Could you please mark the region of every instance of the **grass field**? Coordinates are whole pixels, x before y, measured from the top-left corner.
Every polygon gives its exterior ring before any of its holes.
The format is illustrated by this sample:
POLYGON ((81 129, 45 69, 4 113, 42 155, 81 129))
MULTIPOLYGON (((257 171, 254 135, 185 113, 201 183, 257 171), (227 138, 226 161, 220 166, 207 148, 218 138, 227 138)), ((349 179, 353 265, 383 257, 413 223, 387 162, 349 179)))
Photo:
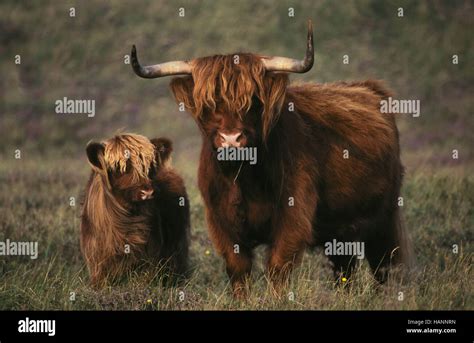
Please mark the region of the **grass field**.
POLYGON ((190 279, 178 288, 162 286, 158 270, 150 270, 132 275, 118 285, 97 291, 88 286, 88 278, 79 249, 79 223, 80 203, 76 200, 76 206, 70 206, 70 196, 78 199, 88 174, 87 164, 77 159, 63 160, 59 164, 54 160, 25 159, 9 161, 1 166, 0 195, 0 239, 38 241, 40 254, 36 261, 26 257, 9 257, 0 259, 0 309, 32 310, 63 309, 69 310, 90 309, 122 310, 167 309, 203 310, 212 309, 384 309, 474 309, 473 293, 472 248, 474 220, 473 202, 474 198, 474 177, 454 168, 438 170, 432 173, 416 171, 406 177, 403 195, 405 200, 404 211, 406 223, 413 238, 417 259, 417 268, 407 280, 392 281, 381 287, 374 282, 366 264, 361 265, 349 288, 335 287, 327 260, 321 253, 307 253, 282 298, 276 298, 267 290, 268 284, 262 271, 263 249, 259 250, 257 266, 254 271, 252 293, 247 302, 237 302, 232 299, 222 260, 216 256, 208 239, 203 214, 203 206, 195 186, 194 170, 183 167, 190 162, 177 158, 176 165, 185 175, 192 204, 192 264, 194 271, 190 279), (458 254, 453 253, 453 243, 459 246, 458 254))

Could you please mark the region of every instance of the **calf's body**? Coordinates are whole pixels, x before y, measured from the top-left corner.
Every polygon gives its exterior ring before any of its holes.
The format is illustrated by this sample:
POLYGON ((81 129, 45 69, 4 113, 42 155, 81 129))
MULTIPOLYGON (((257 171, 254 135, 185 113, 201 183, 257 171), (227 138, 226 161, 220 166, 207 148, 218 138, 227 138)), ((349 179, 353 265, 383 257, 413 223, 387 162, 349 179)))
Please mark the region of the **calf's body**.
POLYGON ((141 263, 146 261, 156 264, 162 264, 168 276, 181 276, 185 274, 188 260, 188 239, 190 223, 188 198, 182 178, 170 167, 168 160, 171 149, 171 141, 162 138, 149 141, 145 137, 136 135, 121 135, 102 143, 89 143, 88 148, 88 155, 92 170, 86 189, 81 219, 81 247, 91 278, 92 284, 99 285, 131 271, 141 263), (143 157, 149 152, 148 161, 143 157))

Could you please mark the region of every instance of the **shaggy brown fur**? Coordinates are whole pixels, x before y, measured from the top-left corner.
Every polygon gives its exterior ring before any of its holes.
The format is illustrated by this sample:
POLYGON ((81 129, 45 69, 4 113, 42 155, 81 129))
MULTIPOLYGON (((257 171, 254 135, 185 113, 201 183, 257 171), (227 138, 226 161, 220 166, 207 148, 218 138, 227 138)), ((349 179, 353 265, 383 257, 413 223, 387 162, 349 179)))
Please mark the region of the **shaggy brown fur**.
MULTIPOLYGON (((244 281, 251 271, 253 248, 262 243, 269 246, 268 271, 279 281, 284 280, 293 265, 299 261, 306 247, 320 246, 333 239, 340 241, 365 241, 365 255, 379 280, 385 280, 387 267, 392 263, 410 264, 410 251, 405 232, 400 223, 397 202, 401 186, 403 169, 399 157, 398 133, 394 118, 380 113, 380 101, 390 94, 379 81, 324 84, 315 83, 288 85, 288 74, 265 72, 259 56, 239 53, 240 63, 234 64, 234 55, 214 56, 194 60, 192 76, 173 78, 171 88, 178 102, 183 102, 192 113, 203 133, 203 140, 199 170, 199 187, 204 199, 210 235, 217 250, 224 258, 236 295, 242 295, 244 281), (232 134, 240 146, 250 146, 258 148, 258 161, 257 165, 216 160, 216 150, 225 138, 225 134, 232 134), (344 150, 349 151, 349 159, 344 158, 344 150), (236 243, 241 250, 235 254, 236 243)), ((328 256, 333 263, 336 275, 343 271, 348 277, 356 261, 353 256, 328 256)))
POLYGON ((183 274, 186 269, 188 253, 189 205, 183 181, 169 165, 170 155, 172 148, 170 140, 163 138, 149 140, 141 135, 123 134, 114 137, 102 143, 88 143, 87 153, 92 172, 86 190, 81 223, 81 248, 91 276, 91 282, 95 285, 103 284, 107 279, 113 279, 130 270, 141 261, 146 259, 165 264, 170 274, 183 274))
POLYGON ((234 55, 224 56, 220 55, 193 60, 193 78, 175 78, 171 86, 177 100, 184 103, 187 107, 197 118, 202 119, 205 112, 214 113, 218 109, 224 113, 232 113, 241 117, 250 110, 255 96, 263 105, 262 114, 263 134, 265 139, 271 128, 276 121, 282 105, 288 80, 287 74, 269 73, 265 75, 265 70, 259 56, 251 54, 239 54, 239 64, 234 63, 234 55), (190 82, 190 79, 195 85, 190 89, 180 82, 190 82), (190 98, 188 91, 193 93, 190 98), (216 82, 208 82, 212 79, 216 82))

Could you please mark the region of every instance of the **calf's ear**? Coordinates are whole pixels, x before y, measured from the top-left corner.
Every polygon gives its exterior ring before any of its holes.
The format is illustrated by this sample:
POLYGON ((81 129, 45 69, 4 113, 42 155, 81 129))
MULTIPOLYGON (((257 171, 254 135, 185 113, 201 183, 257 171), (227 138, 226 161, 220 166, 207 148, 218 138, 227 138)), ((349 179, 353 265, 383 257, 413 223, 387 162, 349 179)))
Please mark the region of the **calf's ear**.
POLYGON ((165 163, 170 159, 172 150, 173 150, 172 143, 170 139, 162 137, 158 138, 151 139, 152 144, 155 146, 156 150, 157 157, 157 161, 161 161, 161 163, 165 163))
POLYGON ((97 169, 99 171, 103 170, 104 166, 102 164, 105 148, 104 144, 90 141, 87 145, 86 150, 88 160, 91 165, 93 169, 97 169))

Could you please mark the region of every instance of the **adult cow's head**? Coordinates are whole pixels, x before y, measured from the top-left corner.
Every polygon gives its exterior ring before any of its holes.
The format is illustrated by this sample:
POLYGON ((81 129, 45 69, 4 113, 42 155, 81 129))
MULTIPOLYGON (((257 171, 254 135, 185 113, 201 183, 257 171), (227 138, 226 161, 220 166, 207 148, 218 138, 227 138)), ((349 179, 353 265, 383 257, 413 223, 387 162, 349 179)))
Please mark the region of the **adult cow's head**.
POLYGON ((228 55, 218 55, 194 59, 189 61, 174 61, 144 67, 139 64, 135 46, 133 46, 131 54, 132 66, 137 75, 144 78, 154 78, 173 75, 188 75, 184 77, 174 78, 171 83, 171 88, 177 101, 184 104, 194 117, 205 134, 211 141, 215 148, 232 146, 236 147, 253 146, 266 140, 280 113, 285 97, 288 80, 288 72, 304 73, 310 70, 314 61, 314 54, 312 24, 309 20, 308 25, 307 45, 305 58, 301 60, 282 57, 272 57, 246 53, 240 53, 228 55))

